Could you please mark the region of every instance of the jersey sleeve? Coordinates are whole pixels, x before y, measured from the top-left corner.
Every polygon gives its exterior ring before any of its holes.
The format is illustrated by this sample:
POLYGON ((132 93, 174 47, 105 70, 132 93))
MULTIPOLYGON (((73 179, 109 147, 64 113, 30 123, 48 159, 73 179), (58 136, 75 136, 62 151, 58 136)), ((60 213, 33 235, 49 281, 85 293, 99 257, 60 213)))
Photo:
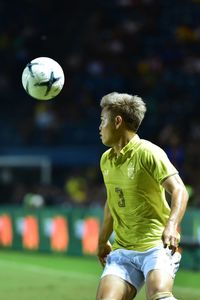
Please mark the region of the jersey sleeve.
POLYGON ((101 157, 100 162, 100 167, 102 173, 103 171, 103 166, 105 163, 105 159, 106 153, 104 152, 101 157))
POLYGON ((178 171, 170 161, 166 153, 160 147, 156 146, 151 149, 151 151, 144 151, 143 160, 142 158, 144 166, 150 174, 157 182, 161 183, 168 177, 175 174, 178 174, 178 171))
POLYGON ((104 170, 109 154, 111 149, 109 149, 103 153, 100 159, 100 167, 102 174, 103 172, 103 168, 104 170))

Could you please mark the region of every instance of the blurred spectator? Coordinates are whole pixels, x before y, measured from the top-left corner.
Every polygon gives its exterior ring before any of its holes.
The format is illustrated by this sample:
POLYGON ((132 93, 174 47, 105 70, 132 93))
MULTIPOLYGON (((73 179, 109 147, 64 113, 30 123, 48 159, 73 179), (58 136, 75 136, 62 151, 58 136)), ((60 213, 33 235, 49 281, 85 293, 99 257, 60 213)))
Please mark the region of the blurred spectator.
POLYGON ((27 208, 42 208, 44 205, 44 198, 41 196, 42 195, 29 193, 25 195, 23 199, 24 206, 27 208))
POLYGON ((182 145, 182 142, 180 134, 177 129, 174 126, 170 125, 165 126, 160 132, 160 134, 159 141, 162 146, 166 152, 170 160, 173 164, 179 171, 182 177, 184 178, 184 170, 185 156, 184 149, 182 145))

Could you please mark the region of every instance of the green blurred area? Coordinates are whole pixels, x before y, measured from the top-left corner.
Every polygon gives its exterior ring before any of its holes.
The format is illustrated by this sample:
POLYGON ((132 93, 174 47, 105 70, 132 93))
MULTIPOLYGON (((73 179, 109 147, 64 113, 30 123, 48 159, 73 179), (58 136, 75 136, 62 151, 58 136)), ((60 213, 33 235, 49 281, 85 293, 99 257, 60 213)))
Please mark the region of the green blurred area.
MULTIPOLYGON (((76 299, 85 300, 94 300, 100 276, 102 270, 96 258, 92 257, 70 257, 66 255, 50 254, 43 254, 28 252, 21 252, 0 250, 0 300, 14 300, 18 299, 23 300, 33 300, 37 299, 48 300, 72 300, 76 299)), ((200 296, 199 273, 190 271, 180 270, 177 275, 175 282, 174 294, 178 299, 185 300, 199 300, 200 296)), ((144 291, 143 289, 136 299, 139 300, 145 299, 144 291)))

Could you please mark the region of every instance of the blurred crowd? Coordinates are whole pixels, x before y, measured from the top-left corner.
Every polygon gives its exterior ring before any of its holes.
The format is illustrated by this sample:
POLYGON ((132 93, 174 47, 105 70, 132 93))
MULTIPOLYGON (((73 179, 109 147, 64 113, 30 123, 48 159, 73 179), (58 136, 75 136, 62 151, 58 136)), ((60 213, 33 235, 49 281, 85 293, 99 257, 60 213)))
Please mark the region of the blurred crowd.
MULTIPOLYGON (((99 100, 104 94, 114 91, 136 94, 142 97, 147 104, 148 113, 139 133, 143 138, 150 139, 165 149, 172 162, 179 170, 190 192, 190 205, 200 207, 200 121, 198 108, 200 79, 200 1, 174 0, 131 0, 79 1, 79 6, 70 2, 65 8, 61 2, 32 0, 23 0, 19 2, 12 2, 12 10, 9 1, 0 1, 0 97, 1 101, 0 122, 0 155, 5 149, 44 147, 51 147, 75 145, 101 146, 98 135, 99 117, 99 100), (40 56, 48 56, 58 61, 64 69, 66 80, 64 89, 55 100, 44 102, 33 100, 26 94, 21 85, 21 74, 25 66, 30 60, 40 56)), ((31 186, 31 193, 42 195, 47 204, 55 204, 70 205, 74 203, 90 205, 102 204, 105 197, 98 166, 81 167, 77 172, 66 166, 64 175, 60 170, 55 171, 55 178, 62 177, 56 186, 31 186)), ((30 194, 30 188, 18 183, 13 188, 11 203, 19 203, 25 195, 30 194)), ((3 175, 0 174, 1 185, 5 185, 3 175)))

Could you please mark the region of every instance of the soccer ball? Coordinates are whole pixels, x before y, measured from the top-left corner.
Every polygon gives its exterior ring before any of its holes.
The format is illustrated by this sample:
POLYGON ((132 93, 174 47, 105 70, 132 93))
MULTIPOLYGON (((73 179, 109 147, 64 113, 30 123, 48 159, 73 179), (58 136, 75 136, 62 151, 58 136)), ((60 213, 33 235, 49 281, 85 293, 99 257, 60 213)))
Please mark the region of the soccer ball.
POLYGON ((46 57, 39 57, 34 59, 28 63, 23 71, 22 76, 22 84, 25 90, 29 95, 38 100, 48 100, 52 99, 58 95, 61 91, 64 85, 65 78, 64 73, 60 65, 54 60, 50 58, 46 57))

